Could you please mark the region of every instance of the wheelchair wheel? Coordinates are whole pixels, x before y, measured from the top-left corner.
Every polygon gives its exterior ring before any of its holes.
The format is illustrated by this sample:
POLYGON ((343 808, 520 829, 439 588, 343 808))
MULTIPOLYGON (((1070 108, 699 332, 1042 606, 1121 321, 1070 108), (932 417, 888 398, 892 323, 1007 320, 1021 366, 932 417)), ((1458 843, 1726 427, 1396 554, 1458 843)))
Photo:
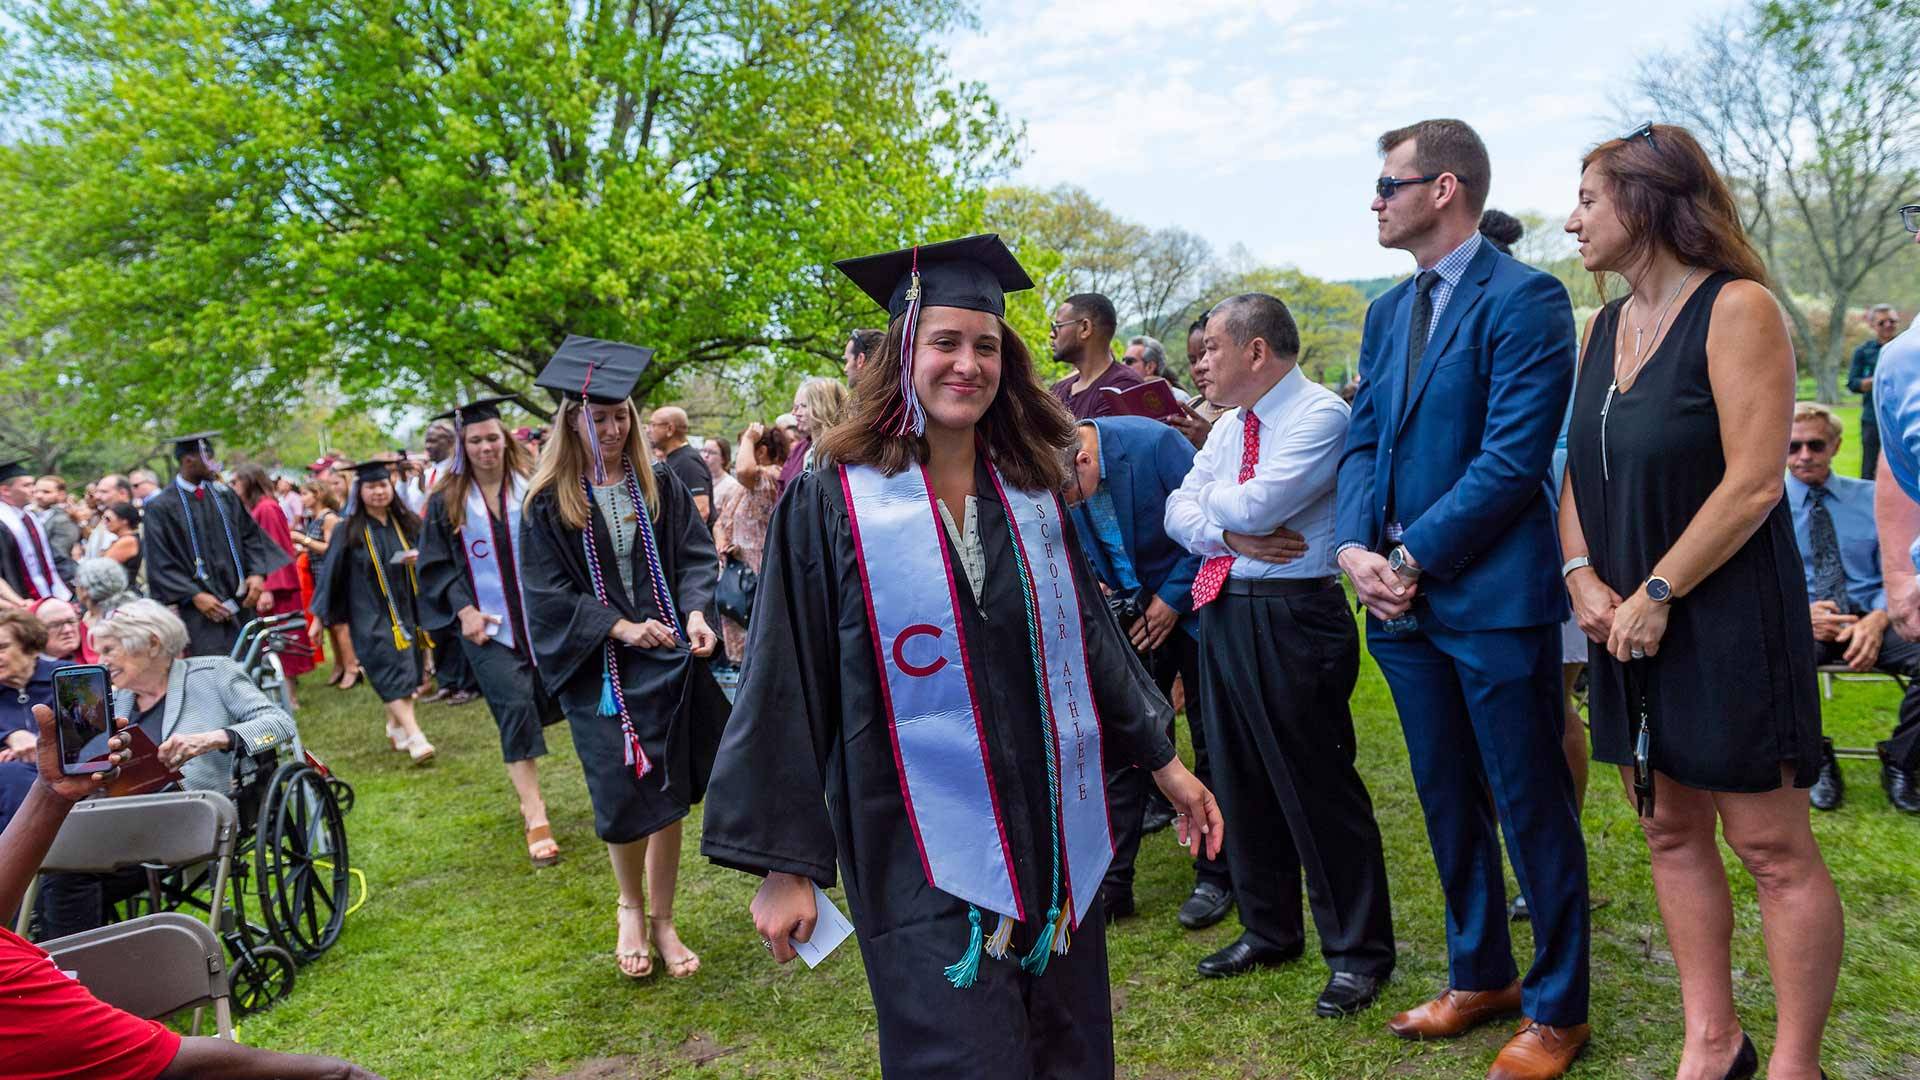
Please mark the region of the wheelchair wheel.
POLYGON ((236 1013, 248 1014, 260 1011, 291 993, 296 977, 296 964, 292 955, 285 950, 271 945, 259 945, 235 957, 228 974, 231 1001, 236 1013))
POLYGON ((337 941, 349 900, 350 878, 347 839, 339 806, 327 781, 302 761, 281 766, 272 779, 258 821, 254 854, 257 873, 256 886, 264 921, 275 942, 303 964, 313 962, 337 941))
POLYGON ((355 801, 355 792, 351 785, 335 776, 328 779, 328 784, 340 813, 344 816, 352 811, 355 801))

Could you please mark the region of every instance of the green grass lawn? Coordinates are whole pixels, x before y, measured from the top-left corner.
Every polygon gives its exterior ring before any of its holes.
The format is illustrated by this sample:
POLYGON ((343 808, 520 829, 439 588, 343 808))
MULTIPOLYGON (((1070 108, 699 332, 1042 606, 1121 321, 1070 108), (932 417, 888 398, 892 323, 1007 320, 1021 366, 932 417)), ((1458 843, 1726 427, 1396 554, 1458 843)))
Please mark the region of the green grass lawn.
MULTIPOLYGON (((357 788, 358 805, 348 819, 354 865, 365 871, 371 894, 332 952, 302 973, 290 999, 241 1023, 242 1039, 259 1046, 346 1055, 391 1077, 653 1077, 695 1072, 722 1077, 877 1076, 874 1011, 852 941, 817 970, 772 965, 745 914, 756 881, 687 855, 676 915, 683 936, 705 959, 695 978, 628 983, 613 965, 615 889, 565 727, 553 728, 544 779, 565 861, 553 869, 531 869, 485 705, 422 707, 421 720, 441 752, 435 765, 417 770, 385 748, 378 703, 368 689, 341 694, 310 680, 300 721, 307 742, 357 788)), ((1398 970, 1379 1007, 1345 1022, 1313 1019, 1309 1008, 1326 975, 1315 957, 1231 981, 1200 980, 1193 963, 1238 933, 1234 919, 1197 935, 1179 928, 1173 913, 1191 885, 1188 865, 1166 833, 1149 839, 1140 861, 1139 914, 1109 934, 1119 1073, 1126 1077, 1480 1077, 1506 1032, 1495 1025, 1451 1043, 1407 1044, 1386 1034, 1383 1021, 1445 985, 1442 903, 1394 712, 1383 681, 1369 662, 1354 700, 1362 765, 1385 833, 1400 953, 1398 970)), ((1848 945, 1825 1061, 1834 1078, 1919 1077, 1920 863, 1913 858, 1920 820, 1893 812, 1879 789, 1875 764, 1847 762, 1850 797, 1841 813, 1816 816, 1815 827, 1848 907, 1848 945)), ((1572 1075, 1589 1079, 1671 1077, 1682 1041, 1677 982, 1651 892, 1643 843, 1615 772, 1596 772, 1585 819, 1594 895, 1611 901, 1594 916, 1593 1044, 1572 1075)), ((1735 982, 1744 1020, 1764 1052, 1772 1037, 1772 999, 1751 883, 1730 859, 1736 900, 1735 982)), ((1827 729, 1842 745, 1869 746, 1890 728, 1897 696, 1889 683, 1837 685, 1827 729)), ((1530 956, 1529 932, 1518 929, 1515 949, 1530 956)), ((1278 822, 1233 822, 1231 828, 1275 828, 1278 822)), ((697 850, 697 811, 686 848, 697 850)))

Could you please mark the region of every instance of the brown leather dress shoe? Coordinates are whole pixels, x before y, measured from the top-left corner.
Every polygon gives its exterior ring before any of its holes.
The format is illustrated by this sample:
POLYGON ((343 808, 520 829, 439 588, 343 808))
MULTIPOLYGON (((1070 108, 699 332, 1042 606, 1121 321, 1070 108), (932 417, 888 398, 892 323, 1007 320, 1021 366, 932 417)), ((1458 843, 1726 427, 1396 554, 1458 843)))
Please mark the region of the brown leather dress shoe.
POLYGON ((1397 1015, 1388 1023, 1389 1030, 1396 1036, 1407 1039, 1455 1038, 1488 1020, 1519 1013, 1522 1007, 1520 981, 1516 981, 1505 989, 1490 991, 1463 991, 1450 988, 1433 1000, 1397 1015))
POLYGON ((1569 1027, 1555 1027, 1528 1019, 1508 1042, 1496 1058, 1487 1075, 1488 1080, 1553 1080, 1563 1075, 1590 1039, 1590 1027, 1587 1023, 1569 1027))

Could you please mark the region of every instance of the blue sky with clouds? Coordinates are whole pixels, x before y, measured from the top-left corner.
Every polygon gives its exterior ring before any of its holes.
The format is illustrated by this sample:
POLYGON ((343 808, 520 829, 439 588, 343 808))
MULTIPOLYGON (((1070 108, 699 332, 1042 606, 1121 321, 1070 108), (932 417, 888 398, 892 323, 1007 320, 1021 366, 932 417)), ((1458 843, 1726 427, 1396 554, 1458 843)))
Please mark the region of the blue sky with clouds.
POLYGON ((1035 186, 1077 183, 1123 216, 1153 227, 1176 225, 1204 236, 1221 252, 1240 242, 1261 260, 1339 279, 1409 272, 1409 256, 1377 247, 1369 204, 1379 161, 1373 143, 1380 131, 1423 117, 1456 116, 1474 125, 1488 144, 1493 166, 1492 207, 1547 212, 1556 223, 1571 209, 1582 152, 1620 127, 1615 103, 1626 97, 1639 57, 1684 43, 1697 23, 1728 11, 1731 0, 1615 0, 1607 4, 1501 0, 1365 0, 1337 4, 1302 0, 984 0, 978 31, 955 35, 948 47, 956 75, 984 82, 1003 107, 1026 124, 1027 155, 1014 180, 1035 186))

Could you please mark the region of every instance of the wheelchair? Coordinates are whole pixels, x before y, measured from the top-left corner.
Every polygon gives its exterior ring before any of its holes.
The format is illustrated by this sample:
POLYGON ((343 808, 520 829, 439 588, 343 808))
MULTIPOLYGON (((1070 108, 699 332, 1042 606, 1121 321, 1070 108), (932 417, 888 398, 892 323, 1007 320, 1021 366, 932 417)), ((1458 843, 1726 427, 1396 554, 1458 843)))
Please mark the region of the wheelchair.
MULTIPOLYGON (((183 871, 148 868, 146 893, 125 899, 126 916, 193 909, 211 918, 215 902, 222 906, 216 926, 231 958, 229 977, 235 1010, 243 1015, 263 1008, 291 993, 298 968, 316 961, 338 941, 349 904, 352 876, 344 818, 354 801, 352 788, 303 746, 297 735, 291 744, 235 756, 226 794, 237 812, 237 833, 229 869, 223 879, 202 867, 183 871)), ((242 629, 231 656, 263 691, 286 709, 291 693, 279 656, 299 648, 288 631, 306 618, 302 612, 290 612, 248 622, 242 629)))

